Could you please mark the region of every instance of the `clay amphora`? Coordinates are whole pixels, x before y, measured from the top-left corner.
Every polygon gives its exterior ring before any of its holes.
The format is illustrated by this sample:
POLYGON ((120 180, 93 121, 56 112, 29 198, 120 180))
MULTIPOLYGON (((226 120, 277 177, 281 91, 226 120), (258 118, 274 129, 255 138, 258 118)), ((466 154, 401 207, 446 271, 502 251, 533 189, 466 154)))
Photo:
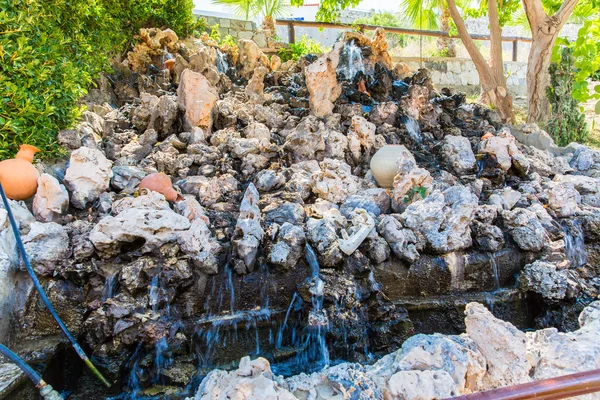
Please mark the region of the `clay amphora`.
POLYGON ((379 186, 383 188, 392 188, 394 179, 397 174, 397 160, 403 157, 406 151, 405 147, 401 145, 385 145, 375 153, 370 162, 370 169, 379 186))
POLYGON ((39 172, 32 164, 34 158, 34 154, 40 151, 36 147, 25 144, 20 146, 20 149, 14 159, 10 159, 0 162, 0 181, 8 198, 15 200, 25 200, 33 196, 36 192, 38 185, 39 172))
POLYGON ((168 201, 175 202, 182 200, 183 198, 180 193, 173 189, 171 179, 166 174, 162 173, 153 173, 143 178, 139 185, 139 189, 144 189, 154 191, 163 194, 168 201))

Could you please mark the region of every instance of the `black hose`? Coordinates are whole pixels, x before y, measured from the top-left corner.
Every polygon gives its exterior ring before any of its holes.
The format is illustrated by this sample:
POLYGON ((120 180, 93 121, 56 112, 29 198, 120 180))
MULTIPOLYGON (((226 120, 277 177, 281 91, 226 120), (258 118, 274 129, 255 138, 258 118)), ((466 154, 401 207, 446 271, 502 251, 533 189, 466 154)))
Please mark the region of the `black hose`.
POLYGON ((37 389, 39 385, 44 382, 40 375, 23 360, 17 355, 5 346, 0 343, 0 353, 10 361, 18 366, 28 377, 34 384, 37 389))
POLYGON ((84 362, 90 370, 106 387, 110 387, 111 385, 96 368, 76 341, 67 328, 53 307, 35 273, 30 263, 26 253, 9 203, 1 183, 0 184, 0 193, 3 203, 8 215, 10 222, 18 247, 19 252, 28 272, 41 299, 65 335, 71 343, 74 349, 78 355, 84 362))

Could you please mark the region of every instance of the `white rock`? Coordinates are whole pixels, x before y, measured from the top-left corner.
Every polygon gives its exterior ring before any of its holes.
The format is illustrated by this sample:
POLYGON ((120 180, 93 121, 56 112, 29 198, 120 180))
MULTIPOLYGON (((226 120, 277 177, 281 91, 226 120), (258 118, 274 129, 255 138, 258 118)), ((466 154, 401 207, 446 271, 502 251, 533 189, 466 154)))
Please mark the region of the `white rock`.
POLYGON ((195 266, 205 273, 210 274, 214 274, 218 273, 218 267, 219 261, 218 256, 221 251, 221 245, 212 235, 206 223, 203 219, 198 218, 193 220, 190 228, 179 233, 178 243, 182 251, 190 256, 193 261, 195 266))
POLYGON ((66 212, 69 204, 69 196, 65 187, 59 183, 57 179, 48 174, 44 173, 38 179, 38 188, 33 200, 32 209, 33 213, 40 222, 51 222, 66 212))
POLYGON ((367 155, 365 159, 368 163, 370 159, 370 153, 375 145, 375 131, 376 129, 375 124, 369 122, 364 118, 360 116, 354 116, 352 119, 351 126, 348 132, 347 136, 349 144, 350 153, 355 163, 360 162, 363 154, 367 155))
POLYGON ((253 183, 250 183, 245 192, 240 207, 240 212, 237 221, 232 242, 235 251, 235 255, 239 258, 236 262, 235 268, 238 273, 253 272, 259 247, 262 241, 264 235, 264 231, 261 226, 262 219, 259 204, 259 194, 253 183))
POLYGON ((153 191, 149 191, 147 194, 136 197, 125 197, 115 201, 112 205, 111 211, 113 215, 116 215, 127 209, 136 208, 145 208, 159 210, 170 210, 170 206, 163 194, 153 191))
POLYGON ((540 294, 544 297, 550 299, 564 299, 568 288, 568 269, 558 269, 555 263, 538 260, 525 266, 519 277, 519 283, 523 289, 535 292, 540 294))
POLYGON ((70 246, 70 241, 67 228, 66 227, 53 222, 44 223, 40 222, 33 222, 30 227, 31 228, 28 234, 22 237, 24 247, 31 263, 38 272, 44 273, 53 270, 57 260, 64 260, 69 256, 70 246))
POLYGON ((67 188, 71 193, 71 204, 75 207, 81 209, 85 208, 87 204, 97 199, 100 194, 108 189, 112 175, 112 162, 107 159, 101 151, 85 147, 81 147, 71 153, 70 162, 65 174, 64 183, 67 188))
POLYGON ((360 179, 356 176, 352 174, 351 167, 343 161, 326 158, 319 164, 322 169, 312 174, 311 179, 313 185, 312 190, 318 197, 340 205, 348 196, 355 194, 362 189, 362 185, 360 179))
POLYGON ((440 253, 446 253, 470 247, 472 242, 469 226, 478 203, 477 199, 466 187, 458 185, 447 189, 443 192, 435 191, 425 199, 411 204, 400 217, 404 226, 422 233, 433 250, 440 253))
POLYGON ((95 225, 90 234, 90 240, 101 257, 106 258, 118 255, 122 246, 129 244, 138 245, 140 253, 146 253, 156 249, 166 243, 176 241, 180 233, 190 227, 190 223, 188 219, 170 210, 158 210, 143 208, 131 208, 123 211, 116 216, 107 216, 103 218, 95 225))
POLYGON ((436 371, 427 370, 423 371, 399 371, 388 380, 387 395, 386 399, 393 400, 423 400, 442 399, 457 396, 459 392, 456 384, 450 375, 444 371, 436 371))
POLYGON ((197 126, 210 132, 212 125, 212 110, 218 98, 217 91, 202 74, 186 69, 181 75, 181 80, 177 92, 178 103, 185 109, 185 114, 186 128, 190 129, 197 126))
POLYGON ((581 196, 572 183, 560 183, 551 186, 548 190, 548 206, 555 211, 558 218, 572 217, 579 209, 578 205, 581 201, 581 196))
POLYGON ((469 141, 467 137, 447 135, 444 139, 441 151, 442 158, 448 163, 457 174, 462 175, 467 174, 473 171, 476 165, 476 160, 469 141))
POLYGON ((481 390, 513 385, 530 382, 529 371, 532 367, 526 357, 527 339, 525 334, 509 323, 495 318, 484 306, 478 303, 470 303, 466 305, 465 320, 467 334, 473 341, 487 362, 487 374, 483 377, 481 390))

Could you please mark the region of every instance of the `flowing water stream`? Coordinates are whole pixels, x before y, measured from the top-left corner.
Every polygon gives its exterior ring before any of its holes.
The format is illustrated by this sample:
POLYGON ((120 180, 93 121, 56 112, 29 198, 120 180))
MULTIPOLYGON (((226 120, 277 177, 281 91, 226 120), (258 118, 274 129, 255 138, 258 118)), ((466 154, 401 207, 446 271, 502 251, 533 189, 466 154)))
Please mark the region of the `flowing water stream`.
POLYGON ((356 44, 354 41, 345 43, 340 55, 340 62, 337 71, 340 76, 347 81, 353 81, 357 73, 362 72, 364 73, 364 65, 362 51, 356 44))

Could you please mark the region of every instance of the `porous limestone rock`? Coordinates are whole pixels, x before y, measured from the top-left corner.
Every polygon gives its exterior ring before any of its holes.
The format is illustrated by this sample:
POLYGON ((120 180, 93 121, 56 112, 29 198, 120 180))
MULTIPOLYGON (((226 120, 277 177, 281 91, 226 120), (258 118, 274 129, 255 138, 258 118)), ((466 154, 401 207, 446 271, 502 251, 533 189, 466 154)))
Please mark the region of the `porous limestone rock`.
POLYGON ((422 371, 415 370, 411 371, 399 371, 390 378, 387 384, 387 399, 394 400, 421 400, 442 399, 456 396, 459 392, 456 384, 450 375, 444 371, 434 371, 428 370, 422 371))
POLYGON ((135 197, 124 197, 113 202, 111 208, 112 215, 117 215, 123 211, 132 208, 145 208, 159 210, 170 210, 169 202, 166 200, 163 194, 154 191, 150 191, 145 194, 135 197))
POLYGON ((57 261, 64 260, 69 256, 70 248, 70 243, 68 230, 65 226, 52 222, 45 223, 39 222, 32 222, 29 233, 22 237, 23 245, 31 263, 38 273, 47 274, 51 274, 56 268, 57 261))
POLYGON ((229 193, 238 191, 238 181, 230 174, 225 174, 221 176, 209 178, 202 176, 198 178, 198 197, 202 206, 209 206, 214 204, 221 200, 223 196, 229 193))
POLYGON ((579 193, 575 188, 573 184, 567 183, 559 183, 551 186, 548 190, 548 206, 555 212, 557 217, 564 218, 573 216, 579 209, 578 205, 581 201, 581 197, 579 193))
POLYGON ((530 165, 529 161, 518 148, 516 140, 510 133, 507 127, 499 132, 498 136, 492 136, 485 139, 480 142, 478 150, 480 154, 490 154, 495 156, 497 164, 506 173, 512 166, 520 173, 524 175, 528 172, 530 165))
POLYGON ((299 162, 313 160, 317 159, 316 154, 325 150, 325 143, 324 138, 325 124, 313 116, 310 116, 303 119, 286 138, 283 149, 291 153, 294 162, 299 162))
POLYGON ((54 221, 65 213, 69 204, 69 195, 64 185, 60 184, 57 179, 48 174, 44 173, 38 179, 38 188, 33 201, 32 210, 38 221, 45 222, 50 222, 54 221))
POLYGON ((253 272, 259 247, 262 241, 264 234, 261 224, 262 219, 259 204, 259 194, 253 183, 250 183, 245 192, 240 207, 240 211, 235 230, 232 242, 235 253, 238 259, 235 262, 235 271, 241 274, 248 272, 253 272))
POLYGON ((410 263, 415 262, 419 257, 417 237, 413 231, 409 229, 405 229, 397 219, 390 215, 384 215, 377 229, 383 238, 387 241, 393 252, 397 257, 410 263))
POLYGON ((375 132, 376 128, 374 123, 369 122, 364 118, 360 116, 352 116, 351 125, 347 135, 348 141, 348 147, 353 160, 356 163, 360 162, 364 153, 366 162, 370 161, 370 154, 375 145, 375 132))
POLYGON ((270 249, 269 256, 269 263, 280 266, 286 269, 290 269, 296 266, 298 262, 304 255, 304 247, 306 239, 304 231, 302 227, 293 225, 287 222, 286 222, 281 225, 277 234, 277 240, 270 249))
POLYGON ((298 400, 290 392, 274 381, 269 362, 265 359, 261 357, 251 361, 247 356, 240 360, 239 368, 235 371, 228 372, 223 370, 215 370, 209 373, 203 380, 194 398, 189 400, 292 400, 298 400))
POLYGON ((130 194, 134 193, 137 187, 146 174, 142 169, 134 166, 115 166, 112 168, 113 176, 111 180, 111 185, 113 188, 126 194, 130 194))
POLYGON ((268 96, 265 95, 264 90, 264 80, 265 76, 268 72, 268 69, 262 66, 258 66, 255 70, 245 89, 245 93, 249 101, 256 104, 264 104, 268 96))
POLYGON ((534 212, 529 209, 519 208, 509 211, 502 211, 502 217, 506 226, 509 230, 510 235, 519 247, 526 251, 540 251, 548 241, 548 235, 544 227, 534 212))
POLYGON ((476 165, 476 160, 469 141, 467 137, 448 135, 444 137, 444 138, 441 150, 441 155, 445 162, 448 163, 457 174, 462 175, 473 172, 476 165))
POLYGON ((194 127, 199 127, 210 132, 212 128, 212 110, 218 99, 217 91, 202 74, 186 69, 181 75, 181 81, 177 91, 177 98, 180 106, 185 109, 185 121, 184 128, 191 130, 194 127))
POLYGON ((471 235, 469 226, 478 203, 477 198, 464 186, 458 185, 442 191, 435 191, 423 200, 411 204, 400 217, 403 225, 424 235, 430 248, 434 251, 440 253, 446 253, 470 247, 472 243, 471 235))
POLYGON ((568 288, 568 269, 559 269, 555 263, 537 260, 525 266, 519 277, 519 283, 522 289, 535 292, 541 294, 544 298, 560 300, 565 298, 568 288))
POLYGON ((338 243, 338 238, 334 223, 327 219, 316 219, 312 218, 307 221, 306 228, 308 241, 314 249, 318 256, 319 262, 323 267, 331 267, 335 266, 341 262, 343 258, 343 254, 340 249, 338 243))
POLYGON ((311 111, 314 115, 321 118, 326 117, 333 112, 334 103, 338 98, 342 92, 342 88, 340 84, 337 80, 337 69, 339 62, 339 49, 335 49, 330 52, 321 56, 314 62, 308 65, 305 69, 304 73, 307 87, 309 94, 309 103, 311 111))
POLYGON ((465 312, 466 316, 465 321, 467 334, 474 343, 487 362, 487 373, 483 376, 481 390, 485 390, 499 387, 519 384, 532 381, 529 375, 531 365, 526 357, 527 339, 525 334, 509 323, 495 318, 484 306, 478 303, 468 303, 465 312))
POLYGON ((191 225, 188 219, 170 210, 159 210, 144 208, 127 208, 115 216, 106 216, 97 223, 92 230, 89 238, 99 255, 105 259, 117 255, 122 251, 138 250, 142 253, 147 253, 156 249, 166 243, 176 241, 181 231, 187 230, 191 225))
POLYGON ((432 178, 430 174, 427 170, 418 167, 415 159, 411 152, 402 145, 398 147, 399 155, 396 161, 397 169, 397 174, 394 178, 392 195, 393 207, 395 211, 400 211, 407 203, 421 199, 421 196, 427 196, 430 192, 432 188, 432 178), (413 193, 414 190, 420 190, 422 193, 413 193))
POLYGON ((255 69, 260 66, 269 67, 269 61, 267 57, 260 49, 254 41, 245 39, 240 39, 237 44, 239 48, 238 75, 246 79, 250 79, 255 69))
POLYGON ((221 251, 221 245, 211 234, 210 230, 205 221, 201 217, 193 220, 189 229, 179 233, 178 239, 178 243, 182 251, 190 256, 195 266, 201 271, 207 274, 214 274, 218 273, 219 260, 218 256, 221 251))
MULTIPOLYGON (((533 379, 540 380, 576 373, 588 371, 600 368, 600 343, 598 339, 600 335, 600 301, 594 301, 583 310, 579 317, 580 329, 566 333, 558 332, 556 328, 549 328, 527 333, 528 339, 527 357, 533 366, 533 379)), ((600 400, 600 394, 595 393, 590 395, 578 396, 578 398, 589 400, 600 400)))
POLYGON ((322 168, 311 175, 312 186, 312 191, 320 198, 339 204, 343 202, 348 196, 355 194, 362 188, 361 180, 356 176, 352 174, 351 167, 343 161, 326 158, 318 165, 322 168))
POLYGON ((210 222, 205 210, 196 199, 196 197, 192 195, 184 195, 182 200, 174 203, 174 208, 177 213, 187 218, 191 222, 197 219, 201 219, 209 226, 210 222))
POLYGON ((138 130, 143 132, 147 129, 150 119, 155 108, 159 101, 159 97, 148 93, 142 93, 140 96, 140 103, 137 107, 133 109, 131 117, 131 122, 138 130))
POLYGON ((112 169, 112 162, 107 159, 101 151, 85 147, 81 147, 71 153, 70 162, 65 174, 64 183, 66 187, 71 193, 71 204, 75 207, 81 209, 85 208, 87 204, 97 199, 100 194, 109 188, 110 180, 113 176, 112 169))

